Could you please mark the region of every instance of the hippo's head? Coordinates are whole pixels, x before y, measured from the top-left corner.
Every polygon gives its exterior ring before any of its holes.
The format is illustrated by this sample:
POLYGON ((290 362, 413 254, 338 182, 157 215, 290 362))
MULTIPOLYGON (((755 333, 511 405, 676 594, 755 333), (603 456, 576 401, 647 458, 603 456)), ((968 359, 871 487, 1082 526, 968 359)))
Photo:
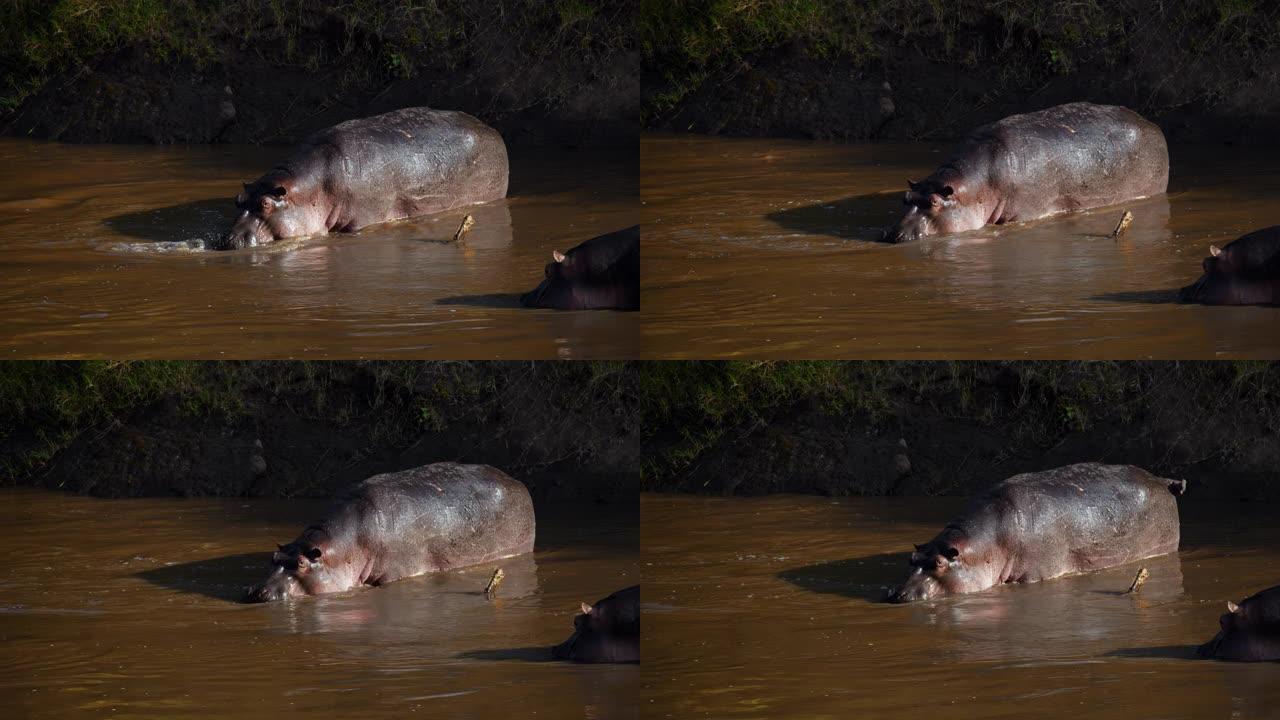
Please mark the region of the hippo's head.
POLYGON ((274 568, 266 580, 248 590, 244 601, 254 603, 275 601, 314 593, 317 588, 325 584, 328 572, 323 562, 323 552, 321 548, 313 546, 304 546, 296 542, 278 546, 278 551, 273 554, 272 561, 274 568))
POLYGON ((934 599, 949 594, 948 586, 959 555, 959 549, 936 540, 924 545, 917 545, 909 560, 912 570, 907 580, 899 586, 890 589, 886 600, 893 603, 903 603, 934 599))
POLYGON ((958 199, 956 190, 952 185, 926 180, 919 183, 908 181, 909 188, 904 197, 903 202, 907 209, 901 220, 894 226, 885 230, 882 237, 883 241, 895 243, 914 241, 927 236, 960 232, 981 227, 985 224, 985 218, 975 218, 975 208, 968 207, 958 199))
POLYGON ((298 235, 291 216, 288 183, 260 180, 252 184, 244 184, 244 190, 236 198, 235 203, 239 212, 236 222, 227 234, 209 244, 209 249, 218 250, 240 249, 265 245, 280 239, 298 235))

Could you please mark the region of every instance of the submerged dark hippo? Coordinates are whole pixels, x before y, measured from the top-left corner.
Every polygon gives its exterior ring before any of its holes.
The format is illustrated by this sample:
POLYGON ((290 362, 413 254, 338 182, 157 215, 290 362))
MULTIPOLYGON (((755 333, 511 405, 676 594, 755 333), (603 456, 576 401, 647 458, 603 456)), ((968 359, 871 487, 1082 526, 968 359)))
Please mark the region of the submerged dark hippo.
POLYGON ((581 607, 582 613, 574 618, 575 631, 565 642, 553 648, 554 658, 593 663, 636 663, 640 661, 640 618, 639 614, 640 588, 636 585, 618 591, 590 606, 583 602, 581 607))
POLYGON ((975 230, 986 225, 1033 220, 1056 214, 1115 204, 1166 192, 1169 168, 1167 145, 1161 129, 1127 108, 1078 102, 1010 117, 976 129, 947 163, 919 183, 910 182, 904 201, 909 209, 896 226, 885 231, 884 240, 891 242, 911 241, 926 236, 975 230))
POLYGON ((553 252, 553 262, 545 266, 545 278, 537 288, 521 297, 523 306, 570 310, 585 309, 639 310, 640 246, 639 225, 590 239, 563 253, 553 252))
POLYGON ((291 597, 338 592, 364 585, 376 586, 403 578, 496 560, 532 551, 536 523, 530 495, 524 485, 492 467, 445 462, 368 478, 339 497, 323 519, 307 527, 295 541, 280 547, 273 557, 274 570, 266 580, 248 591, 246 602, 264 602, 291 597))
POLYGON ((1260 592, 1243 600, 1238 606, 1233 602, 1227 602, 1228 613, 1222 615, 1220 619, 1221 630, 1213 639, 1199 648, 1198 653, 1201 657, 1237 661, 1280 661, 1280 585, 1260 592))
POLYGON ((508 158, 503 140, 496 131, 466 113, 417 107, 345 122, 312 135, 285 161, 245 188, 235 200, 241 214, 228 234, 209 248, 219 250, 250 247, 288 238, 358 230, 369 225, 418 216, 505 197, 508 183, 508 158))
POLYGON ((980 591, 1004 583, 1026 583, 1111 567, 1177 551, 1180 537, 1179 516, 1175 496, 1182 493, 1186 482, 1160 478, 1134 466, 1085 463, 1010 477, 975 499, 967 511, 926 544, 917 546, 909 561, 914 570, 904 584, 889 591, 888 601, 902 603, 980 591))
POLYGON ((1244 235, 1221 248, 1210 246, 1210 256, 1203 260, 1203 274, 1196 282, 1180 290, 1180 299, 1185 302, 1195 302, 1216 305, 1249 305, 1280 304, 1280 226, 1273 226, 1244 235))

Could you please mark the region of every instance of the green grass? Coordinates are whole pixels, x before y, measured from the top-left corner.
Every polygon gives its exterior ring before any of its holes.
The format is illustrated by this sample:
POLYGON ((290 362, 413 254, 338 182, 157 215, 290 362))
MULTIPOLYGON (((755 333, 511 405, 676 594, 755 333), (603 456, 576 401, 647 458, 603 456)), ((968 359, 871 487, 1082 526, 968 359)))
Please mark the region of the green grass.
MULTIPOLYGON (((129 421, 159 402, 174 402, 185 416, 227 423, 252 413, 255 404, 282 404, 299 417, 355 432, 370 449, 405 445, 430 432, 444 432, 453 423, 488 423, 499 433, 509 415, 522 412, 533 393, 546 398, 559 421, 582 424, 605 414, 622 414, 629 432, 635 433, 636 374, 630 364, 618 362, 534 363, 440 362, 204 362, 180 361, 87 362, 10 361, 0 365, 0 484, 17 484, 37 472, 78 437, 129 421)), ((586 458, 598 449, 586 440, 575 452, 586 458)))
MULTIPOLYGON (((776 53, 793 54, 815 61, 815 72, 843 71, 848 65, 874 75, 897 56, 915 51, 934 63, 970 68, 991 67, 999 69, 991 94, 1031 90, 1052 76, 1080 72, 1087 65, 1092 73, 1131 60, 1135 54, 1156 51, 1170 55, 1169 71, 1175 73, 1189 64, 1213 57, 1228 58, 1242 68, 1267 68, 1280 42, 1280 6, 1260 0, 1188 0, 1169 4, 1138 0, 859 0, 640 0, 639 35, 646 80, 642 119, 647 125, 672 112, 703 88, 732 80, 776 53), (1153 29, 1162 37, 1159 48, 1148 47, 1153 29)), ((1218 81, 1224 87, 1245 78, 1225 77, 1218 81)))
POLYGON ((1087 431, 1098 418, 1105 417, 1127 424, 1150 418, 1155 394, 1175 392, 1180 402, 1209 414, 1234 412, 1264 417, 1270 432, 1280 431, 1280 364, 1249 362, 1134 363, 1128 362, 736 362, 645 363, 641 367, 641 422, 649 449, 640 471, 646 487, 662 487, 696 464, 702 454, 723 443, 731 444, 771 426, 785 427, 793 413, 816 409, 834 423, 855 424, 870 431, 889 428, 900 414, 918 413, 914 406, 926 405, 945 416, 967 420, 982 426, 1003 425, 1014 441, 1049 447, 1068 433, 1087 431))
POLYGON ((615 60, 618 53, 634 48, 628 5, 580 0, 496 0, 480 3, 463 0, 350 0, 340 3, 313 0, 223 0, 8 0, 0 5, 0 65, 6 68, 0 95, 0 112, 11 112, 58 74, 74 72, 107 54, 133 47, 155 62, 190 65, 198 69, 229 63, 245 52, 276 66, 303 68, 332 75, 339 84, 373 83, 414 76, 425 68, 449 68, 485 62, 484 53, 496 52, 492 38, 516 45, 529 64, 544 64, 545 102, 562 102, 574 89, 567 84, 570 66, 596 67, 615 60))

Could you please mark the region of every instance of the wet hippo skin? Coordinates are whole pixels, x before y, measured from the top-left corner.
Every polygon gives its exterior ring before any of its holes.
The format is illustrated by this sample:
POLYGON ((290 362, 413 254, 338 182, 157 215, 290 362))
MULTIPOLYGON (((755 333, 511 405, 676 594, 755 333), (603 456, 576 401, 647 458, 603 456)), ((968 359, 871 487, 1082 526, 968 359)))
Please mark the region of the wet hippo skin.
POLYGON ((596 309, 639 310, 640 248, 640 230, 638 225, 587 240, 564 253, 558 251, 553 254, 553 262, 545 266, 545 278, 537 288, 521 297, 523 306, 567 310, 596 309))
POLYGON ((1195 283, 1182 289, 1179 296, 1182 301, 1215 305, 1280 305, 1280 226, 1273 226, 1244 235, 1221 248, 1210 246, 1210 255, 1202 262, 1203 274, 1195 283))
POLYGON ((338 497, 324 518, 306 528, 294 541, 277 548, 270 577, 247 592, 246 602, 264 602, 291 597, 339 592, 365 585, 375 586, 407 577, 497 560, 533 550, 536 523, 530 495, 524 485, 491 466, 445 462, 368 478, 338 497))
POLYGON ((553 648, 553 656, 560 659, 591 663, 639 663, 640 623, 639 611, 640 587, 636 585, 618 591, 592 605, 582 604, 582 613, 574 618, 575 631, 565 642, 553 648))
POLYGON ((956 594, 976 592, 1005 583, 1026 583, 1112 567, 1177 551, 1180 539, 1179 515, 1176 498, 1185 489, 1185 482, 1160 478, 1134 466, 1087 463, 1009 477, 973 500, 966 512, 945 527, 931 542, 917 546, 910 559, 911 573, 905 583, 889 591, 887 600, 897 603, 934 599, 956 594))
POLYGON ((1226 613, 1219 618, 1221 629, 1213 639, 1199 648, 1198 653, 1201 657, 1215 659, 1250 662, 1265 661, 1280 661, 1280 586, 1275 586, 1242 600, 1239 604, 1229 601, 1226 613))
POLYGON ((246 184, 236 200, 239 216, 231 230, 209 248, 221 250, 256 246, 287 238, 353 231, 378 223, 424 215, 465 205, 501 199, 507 194, 508 160, 504 142, 498 132, 466 113, 415 107, 346 122, 319 132, 304 141, 289 158, 252 183, 246 184))
POLYGON ((904 200, 907 210, 896 226, 886 229, 883 240, 898 242, 977 229, 986 225, 1028 221, 1061 213, 1100 207, 1166 192, 1169 168, 1166 140, 1158 127, 1127 108, 1078 102, 1013 116, 976 129, 949 160, 921 182, 910 182, 904 200))

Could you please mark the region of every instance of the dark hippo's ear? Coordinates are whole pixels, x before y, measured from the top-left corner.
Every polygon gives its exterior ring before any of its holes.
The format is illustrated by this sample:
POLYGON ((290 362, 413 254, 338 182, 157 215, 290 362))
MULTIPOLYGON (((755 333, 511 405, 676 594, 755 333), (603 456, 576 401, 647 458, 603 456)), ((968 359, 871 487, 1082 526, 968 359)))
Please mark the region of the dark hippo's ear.
POLYGON ((919 191, 919 184, 914 181, 908 180, 907 183, 910 191, 919 191))
POLYGON ((921 553, 926 552, 928 548, 928 544, 914 544, 915 550, 921 553))

